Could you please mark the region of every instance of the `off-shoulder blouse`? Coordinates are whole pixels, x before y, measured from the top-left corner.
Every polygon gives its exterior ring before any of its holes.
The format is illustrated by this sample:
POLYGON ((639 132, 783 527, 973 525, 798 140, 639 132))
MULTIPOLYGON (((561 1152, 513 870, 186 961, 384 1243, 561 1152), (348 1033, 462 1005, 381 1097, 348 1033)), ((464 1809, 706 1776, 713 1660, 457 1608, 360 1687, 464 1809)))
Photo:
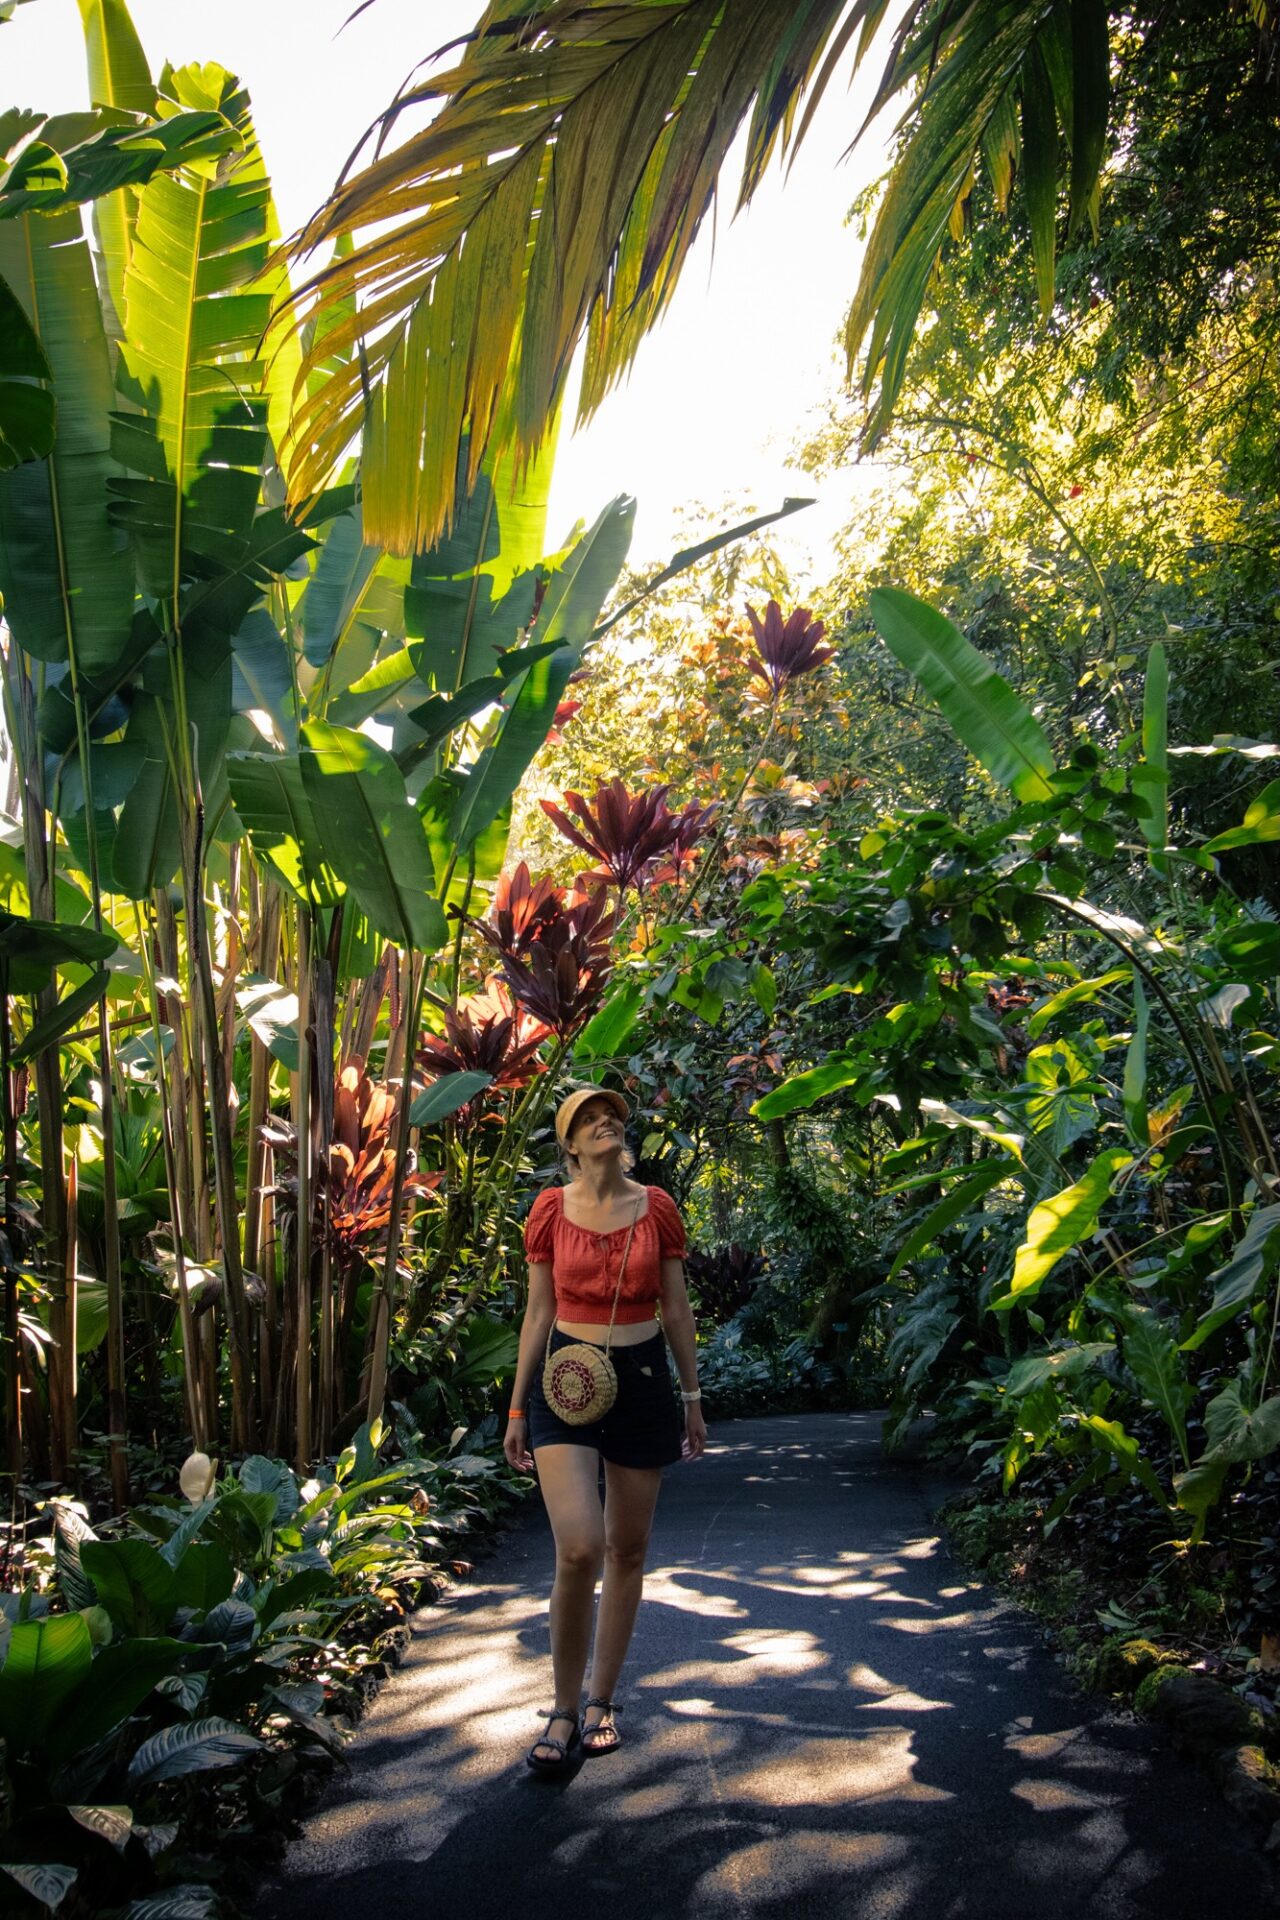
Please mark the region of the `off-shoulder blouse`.
MULTIPOLYGON (((608 1324, 630 1225, 602 1234, 575 1224, 564 1212, 562 1186, 544 1188, 534 1201, 525 1227, 525 1249, 529 1262, 550 1263, 558 1317, 583 1324, 608 1324)), ((685 1256, 686 1247, 684 1225, 675 1203, 661 1187, 648 1186, 648 1207, 636 1224, 618 1297, 617 1325, 637 1324, 650 1318, 661 1291, 661 1261, 685 1256)))

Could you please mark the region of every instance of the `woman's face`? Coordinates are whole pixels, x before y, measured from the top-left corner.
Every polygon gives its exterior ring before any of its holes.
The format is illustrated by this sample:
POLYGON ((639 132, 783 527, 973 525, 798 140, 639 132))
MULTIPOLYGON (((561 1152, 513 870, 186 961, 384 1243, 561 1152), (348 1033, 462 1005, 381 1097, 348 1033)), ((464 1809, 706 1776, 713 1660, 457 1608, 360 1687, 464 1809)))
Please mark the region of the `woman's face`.
POLYGON ((584 1154, 597 1154, 620 1150, 625 1139, 622 1123, 612 1103, 603 1098, 593 1098, 582 1105, 575 1116, 567 1144, 572 1154, 579 1158, 584 1154))

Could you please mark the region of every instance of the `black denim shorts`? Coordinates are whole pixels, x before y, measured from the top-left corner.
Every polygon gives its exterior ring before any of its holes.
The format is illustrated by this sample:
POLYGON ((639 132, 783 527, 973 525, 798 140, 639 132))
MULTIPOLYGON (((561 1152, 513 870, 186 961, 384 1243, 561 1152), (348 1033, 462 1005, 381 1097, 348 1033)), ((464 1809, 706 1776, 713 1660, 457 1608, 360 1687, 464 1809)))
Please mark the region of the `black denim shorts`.
MULTIPOLYGON (((565 1443, 592 1447, 606 1460, 618 1465, 644 1468, 663 1467, 682 1458, 683 1422, 668 1363, 665 1339, 660 1332, 642 1343, 611 1347, 609 1356, 618 1378, 618 1395, 608 1413, 600 1420, 575 1426, 563 1421, 549 1408, 543 1392, 540 1361, 528 1398, 529 1438, 535 1456, 539 1447, 565 1443)), ((552 1351, 574 1343, 574 1337, 556 1327, 551 1336, 552 1351)), ((604 1347, 604 1341, 586 1343, 604 1347)))

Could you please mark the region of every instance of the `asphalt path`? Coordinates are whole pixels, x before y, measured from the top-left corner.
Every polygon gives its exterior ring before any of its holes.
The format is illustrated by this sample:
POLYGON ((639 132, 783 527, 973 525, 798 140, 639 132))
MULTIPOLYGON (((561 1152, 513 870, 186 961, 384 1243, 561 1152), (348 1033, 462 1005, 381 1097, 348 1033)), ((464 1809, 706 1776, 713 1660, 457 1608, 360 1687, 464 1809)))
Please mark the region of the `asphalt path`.
POLYGON ((347 1769, 258 1901, 259 1920, 362 1920, 369 1914, 460 1920, 653 1920, 666 1915, 716 1920, 1068 1920, 1175 1920, 1271 1906, 1270 1869, 1206 1780, 1151 1728, 1077 1692, 1025 1616, 964 1576, 939 1540, 920 1473, 883 1457, 876 1414, 777 1417, 724 1424, 702 1461, 667 1470, 651 1546, 645 1597, 622 1686, 624 1747, 551 1781, 530 1773, 522 1757, 551 1698, 546 1616, 554 1553, 537 1498, 474 1578, 416 1617, 413 1649, 352 1742, 347 1769))

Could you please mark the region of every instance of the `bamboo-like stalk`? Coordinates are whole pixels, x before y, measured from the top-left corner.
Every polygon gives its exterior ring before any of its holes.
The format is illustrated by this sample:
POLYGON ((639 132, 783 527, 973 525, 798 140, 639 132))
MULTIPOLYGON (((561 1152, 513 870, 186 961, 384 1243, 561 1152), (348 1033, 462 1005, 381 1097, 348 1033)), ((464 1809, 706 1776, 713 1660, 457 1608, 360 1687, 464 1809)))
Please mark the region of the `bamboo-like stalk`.
POLYGON ((312 1151, 311 945, 310 908, 300 905, 297 912, 297 974, 299 1050, 295 1108, 297 1190, 294 1303, 295 1319, 295 1387, 296 1403, 294 1450, 295 1463, 300 1473, 308 1470, 312 1461, 312 1348, 310 1267, 311 1263, 312 1151))
POLYGON ((4 1219, 7 1253, 4 1263, 4 1323, 7 1354, 5 1422, 8 1447, 8 1467, 16 1483, 23 1475, 23 1433, 18 1291, 18 1267, 13 1240, 17 1231, 17 1132, 12 1103, 11 1060, 11 1036, 8 965, 0 969, 0 1124, 2 1128, 4 1219))
POLYGON ((403 1069, 397 1119, 397 1141, 386 1249, 381 1283, 376 1294, 373 1337, 365 1416, 370 1422, 381 1417, 385 1400, 391 1326, 395 1305, 403 1197, 410 1129, 409 1114, 412 1103, 412 1060, 420 1021, 427 966, 425 955, 411 969, 409 1008, 404 1030, 403 1069))
POLYGON ((314 1040, 314 1087, 316 1166, 326 1173, 320 1188, 321 1218, 318 1394, 314 1436, 321 1456, 328 1452, 336 1409, 335 1386, 335 1320, 330 1225, 332 1194, 328 1172, 333 1130, 334 1091, 334 972, 329 953, 320 957, 314 967, 311 1030, 314 1040))
MULTIPOLYGON (((175 1149, 172 1106, 169 1095, 169 1076, 163 1047, 159 994, 140 907, 135 904, 138 947, 149 1002, 161 1113, 161 1130, 173 1239, 179 1317, 183 1346, 183 1381, 193 1448, 205 1452, 212 1442, 211 1421, 207 1418, 200 1374, 198 1335, 191 1301, 186 1258, 186 1217, 175 1149)), ((179 1052, 178 1039, 175 1033, 175 1053, 179 1052)))
POLYGON ((66 1389, 63 1405, 63 1429, 60 1438, 61 1452, 69 1471, 73 1470, 79 1446, 78 1419, 78 1163, 73 1153, 67 1165, 65 1213, 66 1230, 63 1292, 64 1302, 63 1326, 66 1343, 66 1389))
MULTIPOLYGON (((263 1137, 269 1101, 271 1057, 267 1047, 255 1032, 251 1034, 244 1215, 244 1254, 246 1264, 262 1278, 265 1290, 264 1307, 259 1323, 258 1356, 259 1388, 264 1429, 270 1425, 275 1387, 274 1339, 278 1308, 273 1261, 267 1261, 263 1226, 269 1149, 263 1137)), ((247 863, 250 936, 257 971, 269 978, 274 976, 278 962, 281 899, 278 890, 264 887, 257 865, 251 858, 247 863)))
POLYGON ((210 1125, 213 1148, 215 1198, 226 1301, 233 1394, 233 1443, 249 1451, 260 1445, 250 1308, 244 1283, 228 1077, 220 1040, 203 890, 203 805, 197 791, 193 843, 187 869, 187 942, 188 976, 208 1088, 210 1125))

